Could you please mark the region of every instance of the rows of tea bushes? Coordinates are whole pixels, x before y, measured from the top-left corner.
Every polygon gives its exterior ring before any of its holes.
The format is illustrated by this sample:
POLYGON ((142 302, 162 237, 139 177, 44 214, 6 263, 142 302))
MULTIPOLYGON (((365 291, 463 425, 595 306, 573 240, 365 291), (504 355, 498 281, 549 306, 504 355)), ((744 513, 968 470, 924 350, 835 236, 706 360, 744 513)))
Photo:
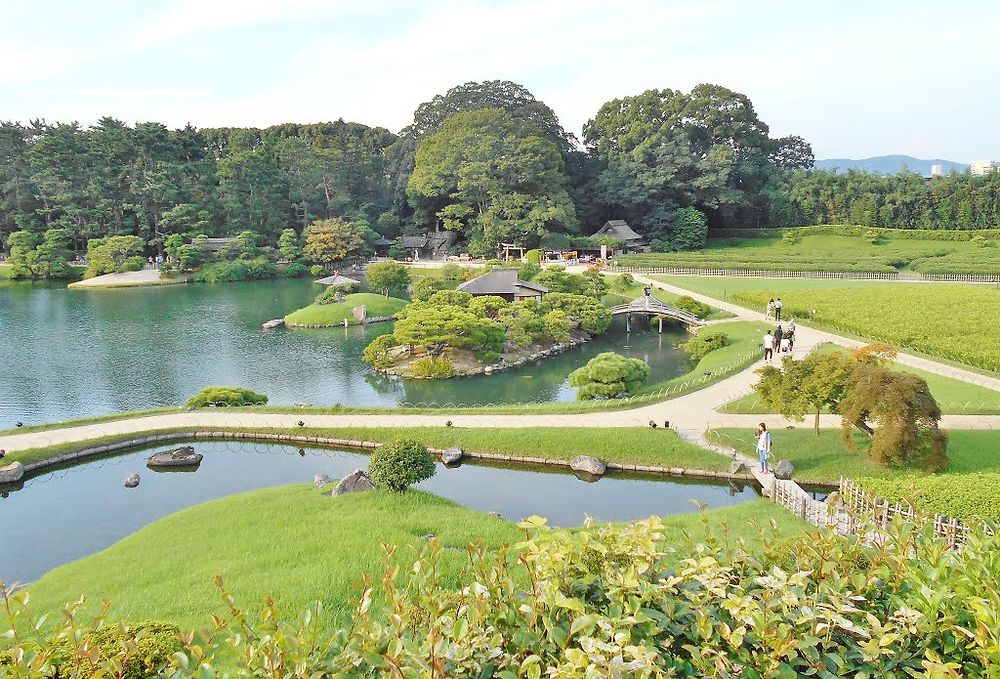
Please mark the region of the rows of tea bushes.
POLYGON ((909 476, 897 478, 860 478, 856 481, 867 491, 890 502, 911 503, 918 512, 930 515, 938 515, 965 520, 981 519, 1000 522, 1000 473, 981 472, 977 473, 919 476, 909 476))
POLYGON ((615 264, 626 267, 671 268, 710 270, 714 269, 774 271, 888 273, 898 272, 894 259, 881 253, 876 254, 843 252, 839 254, 802 252, 768 252, 740 247, 715 248, 694 252, 653 253, 639 253, 615 257, 615 264))
POLYGON ((817 290, 787 290, 776 295, 765 292, 738 292, 731 297, 740 304, 763 310, 769 298, 780 296, 784 306, 783 317, 812 318, 817 324, 843 332, 880 340, 899 346, 994 371, 1000 371, 1000 328, 995 321, 1000 315, 1000 292, 989 286, 934 284, 887 284, 856 288, 840 288, 817 290))
MULTIPOLYGON (((570 531, 547 529, 539 518, 522 523, 526 536, 521 544, 497 554, 473 548, 458 592, 442 584, 438 562, 442 549, 435 539, 405 575, 390 562, 377 589, 367 578, 352 626, 334 633, 324 631, 318 605, 304 615, 279 611, 270 599, 258 618, 217 580, 228 615, 219 616, 214 632, 183 637, 183 649, 172 655, 162 648, 132 676, 211 677, 216 666, 236 667, 241 676, 418 677, 720 677, 817 678, 858 677, 996 677, 1000 660, 1000 545, 995 538, 974 533, 960 550, 948 550, 941 542, 901 524, 891 527, 878 547, 822 531, 785 542, 761 529, 766 554, 706 531, 701 543, 671 550, 660 518, 640 522, 570 531)), ((132 644, 81 645, 87 635, 76 615, 52 616, 49 631, 35 634, 25 620, 19 620, 21 633, 0 642, 0 675, 30 676, 119 676, 132 644), (59 646, 58 668, 48 650, 59 646)), ((12 615, 25 615, 23 596, 7 601, 12 615)))

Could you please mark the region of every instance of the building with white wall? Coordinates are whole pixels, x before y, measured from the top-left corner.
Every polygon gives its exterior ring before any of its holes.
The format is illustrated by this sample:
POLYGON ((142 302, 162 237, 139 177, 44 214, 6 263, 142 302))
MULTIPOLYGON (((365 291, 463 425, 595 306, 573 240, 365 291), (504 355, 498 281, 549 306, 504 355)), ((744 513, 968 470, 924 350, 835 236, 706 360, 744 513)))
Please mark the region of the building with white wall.
POLYGON ((988 160, 975 160, 970 163, 970 174, 978 176, 984 176, 998 169, 998 165, 994 161, 988 160))

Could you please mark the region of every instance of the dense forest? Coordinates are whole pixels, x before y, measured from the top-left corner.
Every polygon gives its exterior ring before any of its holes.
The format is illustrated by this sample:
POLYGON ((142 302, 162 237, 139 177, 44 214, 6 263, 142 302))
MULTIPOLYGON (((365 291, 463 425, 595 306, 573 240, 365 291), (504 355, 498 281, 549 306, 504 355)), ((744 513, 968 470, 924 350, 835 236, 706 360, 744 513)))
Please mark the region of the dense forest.
POLYGON ((368 238, 450 229, 459 232, 457 248, 477 254, 494 254, 498 243, 512 241, 530 247, 560 243, 595 231, 606 218, 624 219, 663 250, 701 247, 707 229, 845 223, 902 228, 963 229, 1000 227, 1000 177, 958 175, 927 181, 917 175, 836 174, 812 170, 812 148, 800 137, 772 138, 747 96, 716 85, 700 85, 688 92, 655 90, 605 103, 585 126, 581 141, 562 128, 554 112, 520 85, 505 80, 463 84, 418 106, 411 124, 399 132, 342 121, 304 125, 286 124, 267 128, 171 129, 154 122, 129 125, 109 117, 92 126, 41 121, 0 123, 0 240, 7 251, 13 241, 43 246, 46 231, 61 246, 82 253, 92 238, 132 235, 142 238, 149 252, 162 251, 169 236, 223 236, 254 232, 262 245, 277 245, 283 230, 301 234, 316 220, 340 219, 368 238))

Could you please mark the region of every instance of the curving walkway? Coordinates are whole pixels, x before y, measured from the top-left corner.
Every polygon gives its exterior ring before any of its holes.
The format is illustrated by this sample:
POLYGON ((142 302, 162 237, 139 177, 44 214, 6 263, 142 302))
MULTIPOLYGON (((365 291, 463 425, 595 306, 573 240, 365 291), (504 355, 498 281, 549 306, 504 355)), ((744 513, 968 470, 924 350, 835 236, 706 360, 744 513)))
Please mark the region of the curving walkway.
MULTIPOLYGON (((773 415, 742 415, 716 412, 716 408, 751 390, 756 378, 754 370, 762 364, 758 362, 743 371, 693 393, 671 400, 627 410, 574 414, 451 414, 444 410, 439 414, 304 414, 300 413, 270 414, 220 410, 184 411, 41 431, 0 436, 0 448, 10 452, 32 448, 86 441, 102 437, 181 428, 243 427, 248 428, 297 428, 300 421, 307 427, 338 428, 402 427, 440 427, 450 420, 455 427, 481 428, 610 427, 646 427, 652 421, 662 427, 666 421, 686 439, 707 447, 703 434, 710 428, 753 428, 763 419, 773 428, 788 426, 810 426, 773 415)), ((898 354, 898 362, 934 373, 986 386, 1000 391, 1000 380, 907 354, 898 354)), ((679 294, 684 294, 732 313, 740 320, 766 321, 763 314, 642 276, 636 276, 637 281, 679 294)), ((863 346, 863 342, 797 324, 796 355, 805 355, 821 343, 831 342, 850 347, 863 346)), ((947 415, 942 418, 942 427, 952 429, 1000 429, 1000 416, 947 415)), ((841 419, 834 415, 822 415, 822 427, 838 427, 841 419)))

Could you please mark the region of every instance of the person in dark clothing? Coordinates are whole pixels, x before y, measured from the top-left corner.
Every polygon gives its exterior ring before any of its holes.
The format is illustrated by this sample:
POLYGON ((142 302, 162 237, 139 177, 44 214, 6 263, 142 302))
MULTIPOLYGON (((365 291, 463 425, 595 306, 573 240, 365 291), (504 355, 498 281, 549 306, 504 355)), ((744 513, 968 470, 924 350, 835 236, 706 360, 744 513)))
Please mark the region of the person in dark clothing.
POLYGON ((784 335, 783 330, 781 325, 778 325, 774 333, 775 343, 776 346, 780 346, 781 339, 784 335))

